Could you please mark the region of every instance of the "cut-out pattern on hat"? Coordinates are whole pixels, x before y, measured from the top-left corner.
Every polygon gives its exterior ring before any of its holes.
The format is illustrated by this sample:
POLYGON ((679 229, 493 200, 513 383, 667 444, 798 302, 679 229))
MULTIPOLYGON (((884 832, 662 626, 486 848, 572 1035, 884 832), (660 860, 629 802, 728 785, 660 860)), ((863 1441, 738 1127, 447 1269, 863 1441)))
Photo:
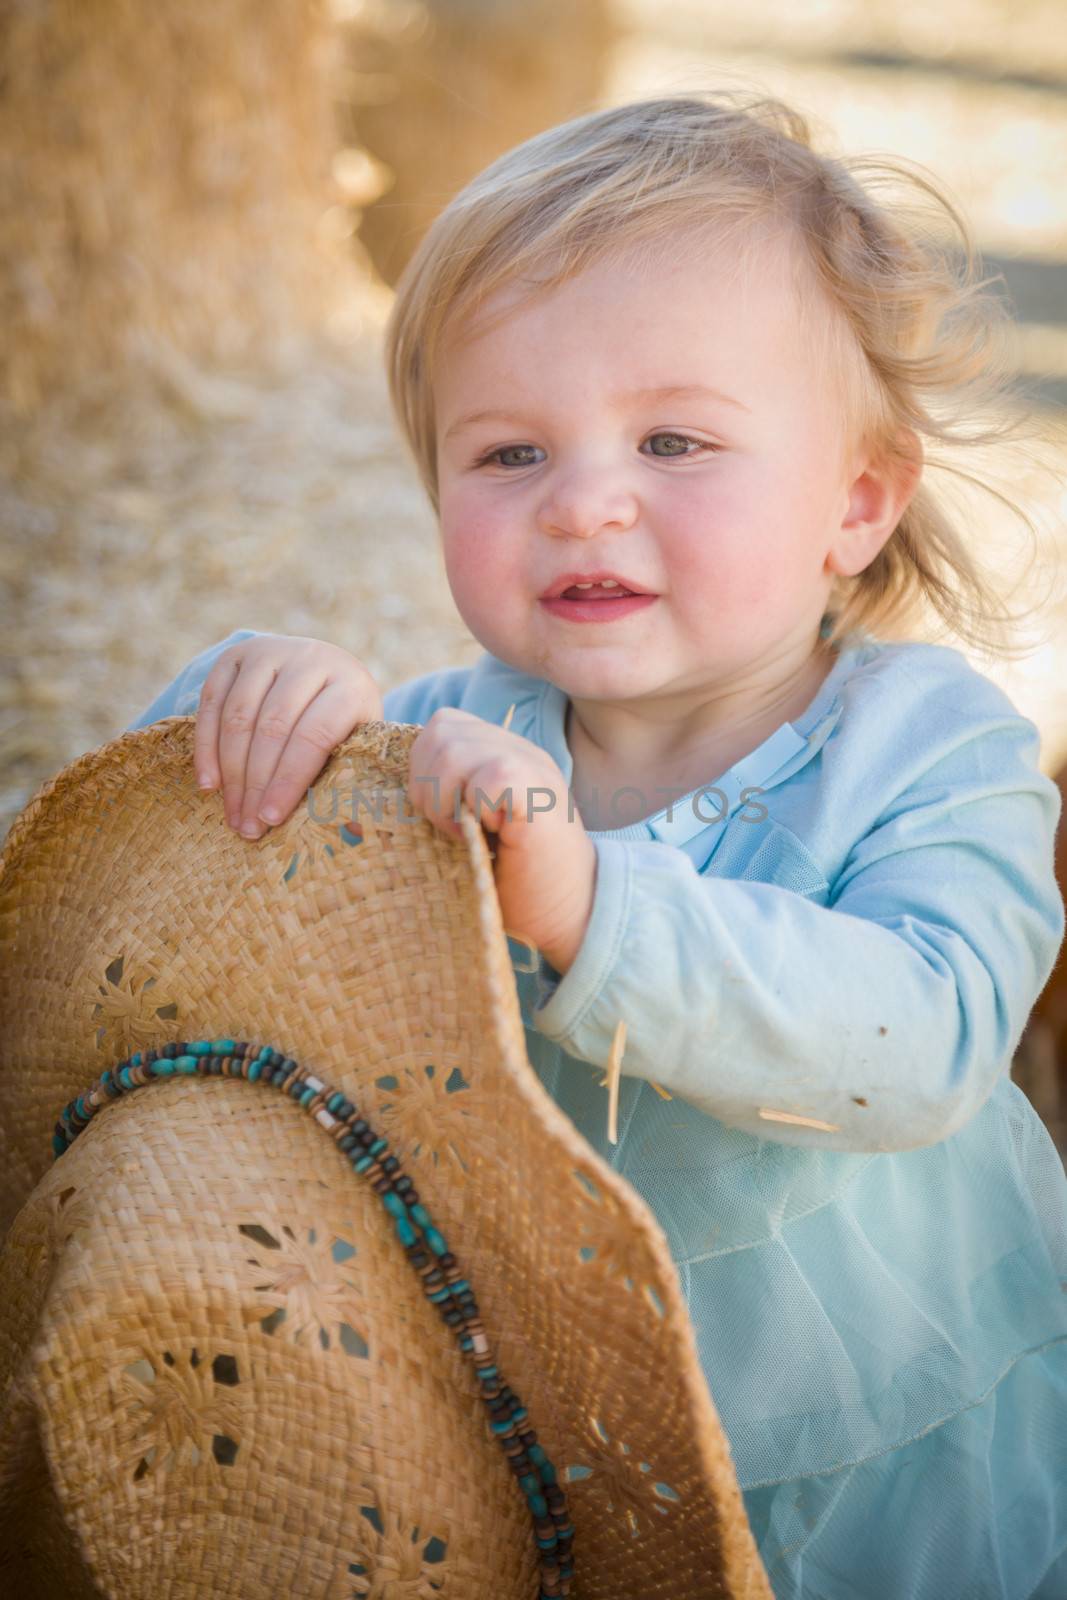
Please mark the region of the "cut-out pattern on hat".
POLYGON ((313 797, 307 801, 309 821, 303 821, 299 834, 299 848, 293 852, 291 836, 272 829, 265 837, 265 842, 276 845, 286 853, 288 864, 281 881, 289 883, 298 872, 305 872, 317 866, 331 861, 345 845, 361 843, 363 839, 362 828, 358 832, 341 819, 327 820, 319 817, 313 810, 317 800, 313 797))
POLYGON ((488 1159, 496 1148, 496 1131, 479 1116, 476 1094, 459 1067, 446 1068, 423 1058, 418 1065, 397 1064, 386 1078, 377 1080, 379 1086, 394 1085, 386 1090, 387 1097, 367 1116, 385 1137, 391 1138, 395 1130, 403 1139, 405 1166, 408 1170, 429 1159, 435 1167, 447 1159, 453 1180, 462 1182, 469 1168, 455 1144, 476 1155, 483 1145, 488 1159))
POLYGON ((136 1483, 161 1472, 195 1472, 221 1483, 221 1470, 237 1461, 249 1407, 240 1388, 236 1358, 228 1352, 198 1352, 195 1348, 177 1356, 166 1350, 158 1358, 146 1352, 122 1369, 114 1393, 117 1439, 121 1470, 136 1483))
POLYGON ((643 1284, 642 1289, 644 1297, 660 1320, 664 1319, 666 1315, 666 1310, 659 1296, 651 1285, 643 1284))
POLYGON ((50 1228, 53 1248, 58 1248, 89 1227, 93 1214, 93 1205, 88 1195, 75 1186, 67 1186, 50 1197, 50 1228))
POLYGON ((72 1240, 87 1233, 95 1211, 89 1196, 74 1186, 69 1185, 58 1191, 32 1197, 26 1208, 24 1242, 26 1278, 32 1282, 48 1270, 48 1266, 72 1240))
POLYGON ((649 1264, 648 1252, 639 1236, 635 1235, 613 1197, 603 1194, 591 1178, 579 1169, 573 1171, 578 1198, 574 1209, 577 1221, 576 1240, 579 1258, 610 1289, 621 1286, 631 1293, 643 1281, 649 1264))
POLYGON ((25 1277, 32 1282, 47 1275, 49 1267, 74 1240, 79 1248, 88 1241, 86 1237, 99 1215, 92 1197, 95 1191, 96 1164, 88 1159, 88 1153, 83 1151, 81 1171, 82 1183, 78 1185, 66 1183, 62 1187, 40 1184, 23 1209, 20 1237, 24 1251, 25 1277))
POLYGON ((587 1479, 583 1497, 596 1504, 602 1515, 606 1512, 622 1520, 632 1539, 657 1528, 655 1517, 669 1517, 681 1500, 672 1487, 655 1479, 652 1464, 637 1460, 628 1444, 610 1437, 600 1418, 590 1416, 587 1420, 586 1435, 590 1461, 588 1467, 572 1466, 565 1470, 569 1481, 587 1479))
POLYGON ((143 1047, 158 1045, 167 1030, 161 1030, 160 1023, 174 1020, 177 1016, 177 1004, 162 993, 152 993, 157 983, 155 975, 126 971, 126 953, 120 953, 109 962, 103 973, 103 981, 98 984, 87 1005, 91 1020, 96 1027, 96 1049, 115 1061, 143 1047))
MULTIPOLYGON (((382 848, 389 848, 391 827, 385 812, 385 791, 378 786, 369 789, 355 779, 350 768, 334 770, 325 786, 321 782, 311 785, 304 799, 305 818, 300 827, 298 850, 292 852, 291 836, 284 846, 291 854, 282 880, 288 884, 299 871, 331 862, 339 855, 372 839, 382 848)), ((265 838, 281 840, 286 836, 275 830, 265 838)))
POLYGON ((270 1230, 258 1224, 238 1224, 239 1232, 254 1243, 255 1250, 246 1257, 242 1281, 257 1297, 242 1307, 245 1323, 259 1323, 263 1332, 295 1344, 312 1345, 365 1357, 369 1353, 365 1304, 357 1281, 342 1264, 356 1254, 356 1247, 337 1236, 324 1236, 314 1228, 272 1224, 270 1230))
POLYGON ((459 1575, 448 1560, 447 1530, 440 1528, 436 1534, 412 1522, 411 1518, 396 1510, 382 1514, 378 1503, 361 1506, 362 1525, 357 1536, 356 1558, 347 1566, 346 1585, 341 1592, 354 1600, 433 1600, 444 1588, 446 1576, 451 1577, 453 1588, 459 1575))

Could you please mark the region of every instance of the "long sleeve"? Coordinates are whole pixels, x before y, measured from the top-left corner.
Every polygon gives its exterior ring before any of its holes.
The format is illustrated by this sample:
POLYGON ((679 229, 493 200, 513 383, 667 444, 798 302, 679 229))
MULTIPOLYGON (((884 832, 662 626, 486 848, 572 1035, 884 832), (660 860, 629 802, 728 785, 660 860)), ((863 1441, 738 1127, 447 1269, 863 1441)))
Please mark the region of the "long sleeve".
POLYGON ((219 656, 232 644, 257 635, 258 630, 238 629, 192 658, 160 692, 147 708, 124 731, 135 731, 171 715, 192 715, 196 713, 203 684, 219 656))
POLYGON ((428 672, 393 688, 383 695, 383 712, 385 720, 424 725, 434 711, 442 707, 459 707, 473 670, 469 667, 453 667, 428 672))
POLYGON ((591 920, 575 960, 563 978, 542 959, 533 1025, 573 1056, 604 1066, 619 1018, 628 1023, 622 1073, 654 1081, 727 1124, 782 1143, 842 1150, 903 1150, 944 1140, 977 1112, 1010 1062, 1030 1009, 1051 971, 1064 931, 1064 909, 1053 871, 1053 844, 1060 803, 1056 786, 1040 772, 1035 725, 1013 713, 939 742, 936 759, 881 809, 877 822, 852 843, 822 905, 777 884, 701 876, 688 856, 661 843, 596 838, 597 880, 591 920), (828 1125, 818 1128, 773 1120, 784 1113, 828 1125))
MULTIPOLYGON (((437 707, 459 705, 473 668, 454 667, 424 673, 389 690, 383 696, 383 720, 423 724, 437 707)), ((125 731, 133 731, 172 715, 196 715, 203 685, 216 661, 229 646, 242 640, 259 636, 262 630, 237 629, 190 660, 125 731)))

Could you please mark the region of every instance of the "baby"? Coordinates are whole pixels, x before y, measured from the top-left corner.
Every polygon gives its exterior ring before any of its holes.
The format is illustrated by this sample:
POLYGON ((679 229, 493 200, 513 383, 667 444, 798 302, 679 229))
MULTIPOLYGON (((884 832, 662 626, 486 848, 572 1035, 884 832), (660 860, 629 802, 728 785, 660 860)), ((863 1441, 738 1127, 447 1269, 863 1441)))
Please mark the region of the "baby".
POLYGON ((1040 770, 1038 730, 956 649, 915 639, 923 601, 965 640, 991 638, 998 608, 972 553, 922 480, 927 443, 957 439, 945 402, 979 371, 991 308, 840 163, 814 151, 804 119, 778 102, 689 93, 623 105, 551 129, 500 158, 459 193, 430 229, 400 281, 385 340, 393 405, 440 524, 446 574, 460 614, 485 651, 475 666, 430 672, 383 694, 363 663, 335 644, 240 629, 195 658, 132 726, 196 711, 195 763, 202 786, 221 789, 228 821, 252 841, 294 812, 339 742, 370 718, 419 724, 410 755, 409 805, 447 834, 466 807, 490 830, 504 928, 537 954, 516 976, 533 1070, 592 1145, 646 1197, 668 1238, 759 1549, 780 1600, 1065 1600, 1067 1581, 1067 1178, 1048 1133, 1008 1074, 1015 1046, 1062 943, 1065 913, 1052 870, 1059 792, 1040 770), (603 1078, 621 1018, 627 1029, 610 1135, 603 1078))

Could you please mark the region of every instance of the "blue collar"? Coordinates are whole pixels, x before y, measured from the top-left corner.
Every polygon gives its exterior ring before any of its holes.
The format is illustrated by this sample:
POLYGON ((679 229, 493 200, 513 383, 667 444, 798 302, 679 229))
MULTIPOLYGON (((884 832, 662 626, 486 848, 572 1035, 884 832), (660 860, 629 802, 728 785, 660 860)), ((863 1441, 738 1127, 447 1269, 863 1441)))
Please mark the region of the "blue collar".
MULTIPOLYGON (((611 829, 587 830, 592 838, 653 839, 679 847, 712 827, 720 827, 744 803, 740 798, 745 788, 765 791, 785 781, 811 760, 828 738, 842 711, 841 686, 856 665, 856 658, 872 641, 861 631, 849 636, 839 649, 833 666, 807 707, 795 720, 783 722, 771 735, 712 782, 708 782, 671 801, 657 813, 634 824, 611 829), (693 806, 691 798, 713 788, 721 793, 710 794, 703 807, 693 806), (704 819, 697 811, 716 813, 704 819)), ((569 695, 550 682, 543 681, 535 713, 536 742, 552 756, 570 785, 574 761, 564 735, 569 695)))

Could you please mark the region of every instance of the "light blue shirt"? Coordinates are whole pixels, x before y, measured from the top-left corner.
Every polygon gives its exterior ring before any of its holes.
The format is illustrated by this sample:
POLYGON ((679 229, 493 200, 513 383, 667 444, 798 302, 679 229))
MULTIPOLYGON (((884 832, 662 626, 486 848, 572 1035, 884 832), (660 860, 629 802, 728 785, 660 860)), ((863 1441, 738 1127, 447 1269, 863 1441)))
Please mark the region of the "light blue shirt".
MULTIPOLYGON (((509 939, 532 1068, 593 1147, 644 1196, 664 1229, 689 1307, 699 1352, 778 1599, 801 1595, 801 1551, 809 1572, 843 1572, 847 1545, 859 1575, 881 1559, 856 1533, 869 1523, 870 1475, 903 1463, 943 1509, 953 1473, 933 1451, 980 1414, 1011 1375, 1016 1405, 1047 1410, 1054 1371, 1065 1423, 1057 1474, 1067 1463, 1067 1177, 1047 1131, 1009 1075, 1011 1057, 1064 936, 1064 909, 1052 867, 1060 791, 1039 769, 1039 731, 994 684, 949 646, 882 641, 853 632, 809 706, 716 779, 632 825, 592 832, 598 871, 590 924, 565 976, 509 939), (608 1142, 605 1068, 619 1019, 627 1023, 618 1105, 618 1144, 608 1142)), ((991 1432, 986 1455, 971 1442, 958 1448, 963 1526, 994 1520, 993 1546, 954 1548, 944 1567, 886 1569, 888 1588, 824 1590, 898 1600, 1030 1596, 1050 1557, 1021 1512, 1010 1537, 990 1499, 996 1443, 991 1432), (963 1587, 968 1561, 979 1585, 990 1561, 1011 1569, 1013 1588, 963 1587)), ((384 695, 385 719, 423 725, 439 706, 458 706, 499 725, 514 704, 510 729, 549 752, 570 784, 566 693, 485 653, 474 665, 421 674, 384 695)), ((257 630, 240 629, 196 657, 130 727, 197 710, 200 686, 219 652, 257 630)), ((1025 1460, 1037 1505, 1054 1475, 1050 1453, 1033 1443, 1025 1460)), ((1067 1470, 1062 1471, 1052 1534, 1067 1547, 1067 1470)))

